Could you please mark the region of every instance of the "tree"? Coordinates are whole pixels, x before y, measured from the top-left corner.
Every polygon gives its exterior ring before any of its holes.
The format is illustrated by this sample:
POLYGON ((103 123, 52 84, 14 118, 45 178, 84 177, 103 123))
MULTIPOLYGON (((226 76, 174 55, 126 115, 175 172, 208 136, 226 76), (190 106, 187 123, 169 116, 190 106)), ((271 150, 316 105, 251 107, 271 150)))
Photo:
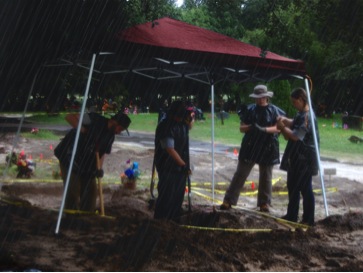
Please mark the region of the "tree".
POLYGON ((24 1, 20 0, 0 1, 3 22, 0 29, 2 45, 0 55, 1 62, 0 67, 0 90, 4 99, 0 109, 14 106, 14 101, 19 101, 20 105, 24 105, 32 83, 37 73, 45 63, 62 57, 75 58, 88 52, 97 52, 102 50, 114 36, 115 32, 123 27, 125 18, 122 14, 123 8, 122 1, 112 0, 107 1, 75 0, 42 1, 32 0, 24 1))
POLYGON ((174 18, 180 17, 180 9, 176 8, 175 0, 134 0, 132 1, 127 1, 127 6, 126 4, 125 10, 127 14, 131 15, 127 25, 131 26, 137 24, 145 23, 146 22, 155 20, 166 16, 174 18))
MULTIPOLYGON (((247 1, 244 11, 246 15, 250 12, 255 15, 257 11, 254 7, 262 7, 261 15, 264 20, 257 20, 246 33, 245 39, 253 42, 264 49, 276 52, 285 56, 304 60, 309 74, 314 82, 314 91, 313 95, 316 102, 322 102, 327 104, 329 113, 342 106, 356 109, 358 107, 363 108, 357 103, 351 102, 350 97, 356 98, 356 102, 363 100, 362 87, 356 84, 361 78, 363 60, 362 51, 362 24, 360 23, 363 19, 363 2, 358 0, 351 1, 337 0, 330 1, 318 0, 303 1, 273 0, 247 1), (348 89, 350 94, 348 97, 348 89)), ((248 18, 253 17, 249 14, 248 18)))

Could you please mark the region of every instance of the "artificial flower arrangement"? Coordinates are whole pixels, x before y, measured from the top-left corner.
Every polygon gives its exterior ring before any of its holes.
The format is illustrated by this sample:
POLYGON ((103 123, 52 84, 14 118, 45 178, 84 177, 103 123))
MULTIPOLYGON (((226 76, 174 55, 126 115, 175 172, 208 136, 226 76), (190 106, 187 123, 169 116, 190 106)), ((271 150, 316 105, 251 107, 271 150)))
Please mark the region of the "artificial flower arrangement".
POLYGON ((120 174, 121 182, 126 188, 135 189, 136 185, 136 181, 139 177, 141 173, 138 162, 131 162, 130 158, 126 163, 126 167, 124 172, 120 174))

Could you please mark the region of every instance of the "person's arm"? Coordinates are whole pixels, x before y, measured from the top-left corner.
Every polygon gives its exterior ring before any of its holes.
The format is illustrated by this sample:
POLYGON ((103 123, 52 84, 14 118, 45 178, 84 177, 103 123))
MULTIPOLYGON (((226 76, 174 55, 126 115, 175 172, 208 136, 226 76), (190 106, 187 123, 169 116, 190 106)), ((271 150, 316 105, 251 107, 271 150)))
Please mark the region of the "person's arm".
POLYGON ((100 159, 100 169, 104 168, 103 167, 104 159, 105 159, 105 155, 105 154, 101 156, 103 157, 100 157, 99 161, 100 159))
POLYGON ((258 130, 265 133, 272 134, 279 133, 280 131, 277 127, 277 125, 266 127, 259 126, 258 124, 253 124, 251 125, 243 125, 244 127, 245 128, 241 129, 242 125, 240 127, 240 131, 242 132, 246 132, 250 130, 258 130))
POLYGON ((281 128, 283 125, 288 127, 291 128, 293 123, 293 119, 290 119, 286 117, 282 116, 278 116, 277 119, 277 125, 278 125, 277 128, 280 129, 278 124, 281 124, 280 125, 281 128))
POLYGON ((161 140, 161 146, 172 158, 179 167, 183 168, 187 171, 190 176, 191 173, 189 168, 191 167, 187 165, 187 162, 185 162, 174 148, 174 140, 171 138, 165 138, 161 140))
POLYGON ((249 131, 251 129, 251 125, 246 125, 248 124, 241 123, 240 126, 240 131, 241 133, 245 133, 249 131))
POLYGON ((293 132, 290 128, 286 126, 282 126, 280 130, 281 134, 283 135, 286 140, 290 140, 289 139, 294 141, 298 141, 299 139, 293 132))
POLYGON ((71 113, 73 114, 68 114, 65 116, 65 120, 74 128, 76 128, 78 126, 79 118, 80 117, 79 114, 75 114, 71 113))
POLYGON ((294 133, 292 129, 291 131, 291 128, 293 121, 292 119, 289 119, 285 117, 278 117, 277 122, 277 128, 287 141, 288 140, 298 141, 299 139, 294 133))
POLYGON ((167 153, 171 156, 178 166, 182 167, 186 165, 186 163, 180 156, 175 149, 171 147, 168 147, 165 149, 167 153))
POLYGON ((275 126, 265 127, 263 128, 265 128, 265 132, 271 134, 279 133, 280 131, 281 130, 277 129, 277 125, 273 125, 275 126))

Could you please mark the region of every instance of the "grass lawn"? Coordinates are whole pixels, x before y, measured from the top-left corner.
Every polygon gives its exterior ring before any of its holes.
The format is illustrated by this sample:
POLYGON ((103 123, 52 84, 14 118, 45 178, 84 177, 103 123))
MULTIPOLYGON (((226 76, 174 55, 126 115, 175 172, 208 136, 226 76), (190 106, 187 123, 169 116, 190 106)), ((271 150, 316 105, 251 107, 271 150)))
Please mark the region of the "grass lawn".
MULTIPOLYGON (((342 129, 342 121, 339 114, 329 119, 319 117, 318 122, 320 137, 320 150, 323 157, 349 160, 351 162, 363 163, 363 143, 353 143, 348 140, 350 136, 354 135, 359 137, 363 137, 363 132, 349 129, 348 130, 342 129)), ((239 131, 239 119, 236 113, 231 113, 228 119, 225 119, 223 125, 220 119, 215 119, 214 123, 215 131, 214 142, 238 147, 240 146, 242 135, 239 131)), ((130 131, 135 131, 154 132, 157 124, 157 119, 158 115, 155 113, 146 114, 130 115, 132 122, 130 126, 130 131)), ((190 137, 196 140, 211 141, 211 123, 212 121, 210 113, 204 113, 206 121, 196 121, 193 128, 190 132, 190 137)), ((57 116, 49 116, 44 113, 35 113, 30 117, 25 120, 37 122, 57 124, 66 124, 64 117, 66 113, 61 113, 57 116)), ((280 137, 280 148, 282 152, 287 144, 283 137, 280 137)), ((105 114, 109 117, 111 115, 105 114)))

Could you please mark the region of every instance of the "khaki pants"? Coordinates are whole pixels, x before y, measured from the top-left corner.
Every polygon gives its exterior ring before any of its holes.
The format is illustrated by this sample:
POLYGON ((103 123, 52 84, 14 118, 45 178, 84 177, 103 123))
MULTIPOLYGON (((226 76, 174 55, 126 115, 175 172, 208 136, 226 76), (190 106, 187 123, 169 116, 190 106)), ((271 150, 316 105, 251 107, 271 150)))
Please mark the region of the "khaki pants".
MULTIPOLYGON (((225 201, 232 205, 236 205, 241 191, 249 174, 256 163, 252 162, 242 161, 238 161, 237 169, 227 190, 225 195, 224 200, 225 201)), ((259 165, 259 183, 257 201, 257 207, 265 204, 271 205, 272 183, 272 175, 273 165, 259 165)))

